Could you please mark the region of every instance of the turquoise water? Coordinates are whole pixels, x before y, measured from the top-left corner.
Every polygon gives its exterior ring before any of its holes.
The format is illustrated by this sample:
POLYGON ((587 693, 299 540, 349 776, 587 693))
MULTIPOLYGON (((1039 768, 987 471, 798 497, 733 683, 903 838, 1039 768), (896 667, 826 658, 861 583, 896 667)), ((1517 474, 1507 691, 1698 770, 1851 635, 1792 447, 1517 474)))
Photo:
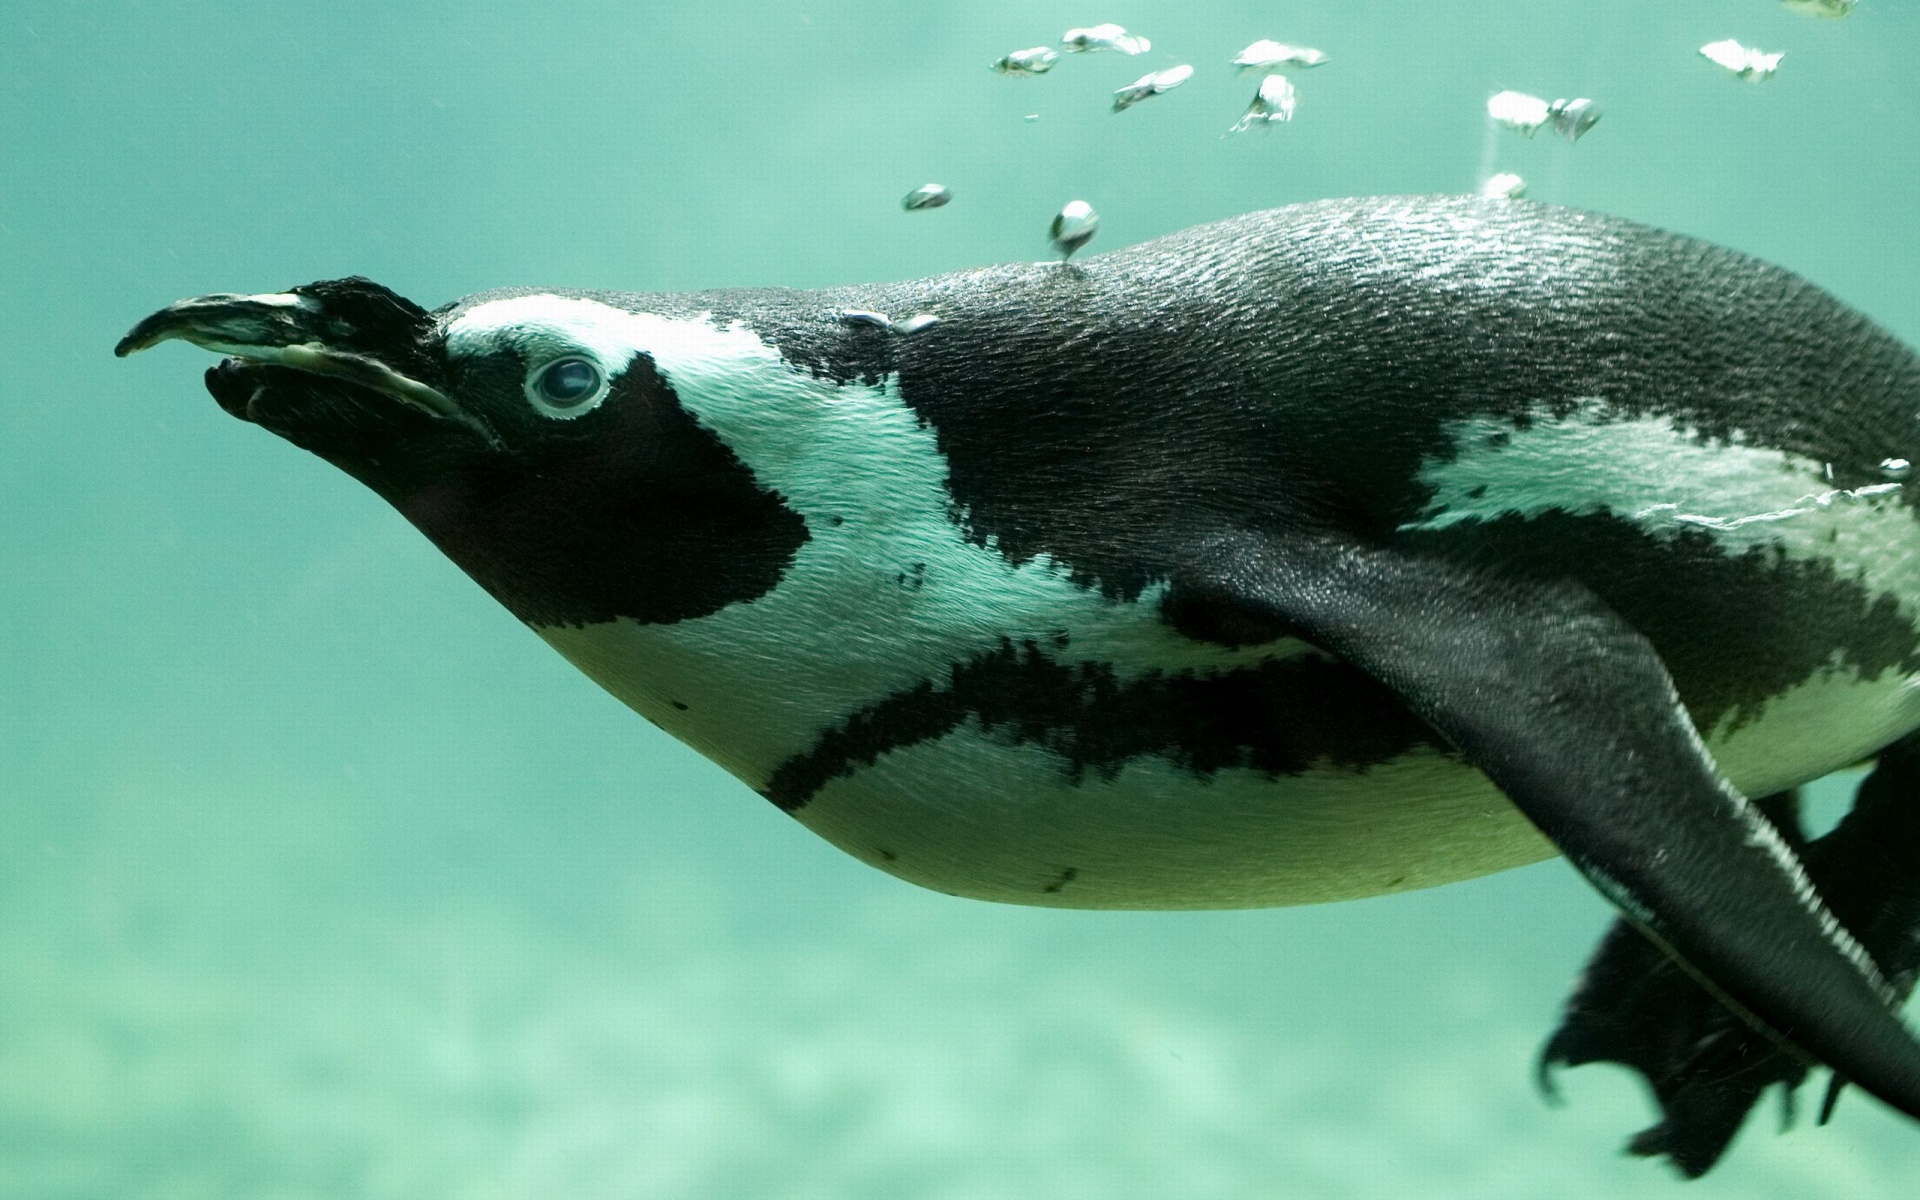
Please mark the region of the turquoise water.
POLYGON ((1076 196, 1102 212, 1097 251, 1237 212, 1325 196, 1471 190, 1490 169, 1524 174, 1535 198, 1616 212, 1751 251, 1798 270, 1920 343, 1920 194, 1912 152, 1920 15, 1894 0, 1866 0, 1848 21, 1816 22, 1766 1, 1014 3, 292 4, 12 0, 0 16, 0 676, 0 1198, 250 1198, 1147 1200, 1258 1197, 1912 1197, 1920 1177, 1920 1129, 1851 1093, 1831 1126, 1776 1136, 1769 1105, 1713 1176, 1688 1186, 1616 1149, 1650 1114, 1632 1079, 1602 1066, 1563 1075, 1570 1105, 1549 1109, 1530 1088, 1532 1057, 1609 912, 1559 861, 1447 889, 1326 908, 1215 914, 1110 914, 1006 909, 921 892, 841 856, 577 676, 369 493, 322 463, 220 413, 198 385, 207 356, 175 345, 124 363, 108 352, 131 321, 175 297, 364 273, 429 305, 504 283, 656 289, 883 280, 1044 253, 1047 218, 1076 196), (1333 61, 1301 74, 1298 119, 1265 135, 1223 136, 1254 90, 1224 63, 1259 36, 1320 46, 1333 61), (1488 132, 1480 106, 1500 88, 1599 99, 1607 117, 1580 143, 1488 132), (984 69, 998 55, 1107 19, 1154 38, 1148 57, 1070 59, 1044 79, 1006 80, 984 69), (1696 46, 1727 36, 1788 54, 1777 80, 1750 87, 1699 61, 1696 46), (1152 67, 1198 65, 1185 87, 1113 117, 1106 94, 1152 67), (931 178, 954 187, 949 208, 906 215, 898 197, 931 178))

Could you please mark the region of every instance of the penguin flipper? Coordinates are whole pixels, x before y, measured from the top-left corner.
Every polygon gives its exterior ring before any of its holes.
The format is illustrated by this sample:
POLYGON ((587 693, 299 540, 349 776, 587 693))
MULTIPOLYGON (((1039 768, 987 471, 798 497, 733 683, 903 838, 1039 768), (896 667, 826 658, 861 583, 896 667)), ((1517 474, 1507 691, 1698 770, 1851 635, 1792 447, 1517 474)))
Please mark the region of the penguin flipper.
POLYGON ((1178 628, 1284 627, 1383 681, 1495 783, 1609 899, 1716 996, 1786 1045, 1819 1060, 1897 1109, 1920 1119, 1920 1046, 1894 1010, 1895 992, 1815 894, 1800 863, 1771 824, 1718 773, 1653 646, 1584 588, 1570 582, 1505 577, 1332 536, 1237 533, 1209 537, 1184 548, 1166 599, 1168 619, 1178 628))
MULTIPOLYGON (((1637 1156, 1666 1156, 1688 1179, 1702 1176, 1717 1163, 1767 1088, 1780 1083, 1787 1119, 1792 1119, 1794 1093, 1808 1073, 1808 1064, 1741 1019, 1707 991, 1628 919, 1616 920, 1590 960, 1556 1030, 1542 1049, 1538 1071, 1539 1086, 1551 1097, 1557 1095, 1552 1076, 1558 1067, 1610 1061, 1629 1067, 1645 1079, 1661 1111, 1661 1120, 1636 1134, 1626 1148, 1637 1156)), ((1787 792, 1755 802, 1797 852, 1804 846, 1799 827, 1797 793, 1787 792)), ((1817 886, 1827 880, 1808 864, 1817 886)))

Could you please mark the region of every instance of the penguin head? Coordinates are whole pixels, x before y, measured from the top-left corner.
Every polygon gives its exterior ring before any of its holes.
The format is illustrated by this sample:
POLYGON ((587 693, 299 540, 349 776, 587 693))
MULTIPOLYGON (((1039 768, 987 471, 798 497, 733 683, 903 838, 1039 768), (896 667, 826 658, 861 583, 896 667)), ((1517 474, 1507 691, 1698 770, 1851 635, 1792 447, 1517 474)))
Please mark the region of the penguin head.
POLYGON ((535 626, 579 626, 625 618, 651 624, 684 620, 762 595, 776 585, 808 533, 803 519, 754 477, 727 445, 693 417, 628 326, 649 319, 642 297, 579 297, 546 292, 488 293, 431 312, 369 280, 349 277, 262 295, 219 294, 180 301, 141 321, 115 349, 121 357, 175 337, 230 356, 207 371, 206 387, 223 409, 328 460, 384 497, 518 617, 535 626))

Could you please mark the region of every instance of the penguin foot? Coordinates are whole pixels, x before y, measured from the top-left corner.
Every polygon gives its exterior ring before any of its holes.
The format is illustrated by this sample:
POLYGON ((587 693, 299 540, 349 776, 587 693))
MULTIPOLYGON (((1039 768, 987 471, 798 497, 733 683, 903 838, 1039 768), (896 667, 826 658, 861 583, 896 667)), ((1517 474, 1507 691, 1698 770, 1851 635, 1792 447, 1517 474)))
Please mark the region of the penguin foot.
MULTIPOLYGON (((1764 1091, 1776 1082, 1785 1086, 1785 1119, 1791 1120, 1793 1092, 1806 1077, 1808 1066, 1724 1007, 1634 925, 1618 919, 1601 942, 1566 1007, 1561 1024, 1543 1048, 1538 1068, 1539 1087, 1551 1098, 1559 1096, 1552 1076, 1559 1067, 1606 1061, 1623 1064, 1646 1078, 1664 1118, 1632 1137, 1627 1152, 1646 1157, 1666 1155, 1687 1178, 1698 1178, 1718 1161, 1764 1091)), ((1758 803, 1796 850, 1801 849, 1796 794, 1786 792, 1758 803)))
MULTIPOLYGON (((1554 1096, 1553 1071, 1600 1060, 1621 1063, 1646 1078, 1663 1118, 1628 1141, 1629 1154, 1667 1157, 1687 1178, 1699 1177, 1715 1165, 1763 1093, 1775 1083, 1782 1085, 1783 1127, 1793 1119, 1795 1091, 1808 1075, 1809 1064, 1722 1006, 1640 931, 1624 920, 1616 922, 1599 946, 1540 1058, 1539 1079, 1543 1091, 1554 1096)), ((1757 802, 1799 857, 1826 905, 1870 954, 1902 998, 1909 994, 1920 971, 1920 733, 1884 749, 1872 774, 1861 784, 1851 813, 1830 832, 1808 843, 1800 826, 1797 794, 1785 793, 1757 802)), ((1819 1117, 1825 1122, 1845 1081, 1835 1076, 1819 1117)))
POLYGON ((1567 1006, 1561 1024, 1542 1050, 1538 1078, 1542 1092, 1557 1098, 1553 1074, 1560 1067, 1605 1061, 1623 1064, 1646 1078, 1663 1118, 1630 1138, 1626 1150, 1641 1157, 1665 1156, 1688 1178, 1698 1178, 1716 1164, 1767 1087, 1784 1084, 1785 1119, 1791 1121, 1794 1089, 1806 1078, 1808 1066, 1727 1010, 1630 923, 1620 919, 1606 935, 1567 1006))

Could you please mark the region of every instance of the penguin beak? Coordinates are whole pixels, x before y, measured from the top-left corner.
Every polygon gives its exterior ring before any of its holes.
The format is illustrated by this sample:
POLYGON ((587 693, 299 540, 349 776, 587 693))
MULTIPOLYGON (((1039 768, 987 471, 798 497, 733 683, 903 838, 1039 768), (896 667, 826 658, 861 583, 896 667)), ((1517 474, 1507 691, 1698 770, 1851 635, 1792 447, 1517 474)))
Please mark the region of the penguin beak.
POLYGON ((122 358, 171 339, 180 339, 249 364, 273 365, 342 381, 399 402, 426 415, 463 425, 495 445, 498 441, 491 429, 436 388, 399 372, 371 355, 327 344, 341 332, 320 298, 297 291, 254 295, 212 294, 178 301, 141 320, 116 346, 115 355, 122 358))

